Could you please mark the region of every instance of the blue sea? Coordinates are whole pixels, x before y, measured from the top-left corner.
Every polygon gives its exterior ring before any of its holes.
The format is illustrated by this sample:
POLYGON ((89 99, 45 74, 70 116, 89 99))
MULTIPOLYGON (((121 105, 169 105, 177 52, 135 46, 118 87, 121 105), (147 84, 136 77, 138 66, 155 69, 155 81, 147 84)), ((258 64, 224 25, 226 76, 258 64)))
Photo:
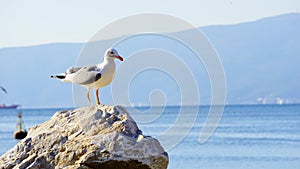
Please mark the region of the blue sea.
MULTIPOLYGON (((201 145, 199 142, 199 136, 209 110, 209 106, 199 106, 199 112, 195 118, 195 122, 192 126, 191 130, 185 133, 185 137, 168 150, 169 158, 169 169, 231 169, 235 168, 240 169, 297 169, 300 167, 300 105, 234 105, 230 106, 226 106, 221 120, 211 138, 201 145)), ((159 138, 164 135, 166 130, 173 127, 179 115, 179 111, 183 107, 172 106, 163 108, 158 107, 154 108, 144 107, 135 108, 141 111, 147 111, 138 117, 134 114, 133 118, 138 118, 138 126, 142 130, 144 135, 149 135, 159 138), (151 114, 158 114, 160 115, 150 121, 145 121, 139 122, 140 119, 144 119, 151 114), (161 113, 155 111, 162 111, 161 113)), ((18 110, 0 110, 0 156, 8 150, 12 148, 18 141, 13 139, 13 135, 16 125, 18 110)), ((23 119, 27 128, 43 122, 47 120, 57 111, 63 109, 23 109, 23 119)), ((195 115, 195 107, 185 107, 182 112, 184 119, 195 115)), ((185 123, 177 125, 179 131, 188 125, 185 123)), ((128 112, 133 111, 133 108, 128 108, 128 112)))

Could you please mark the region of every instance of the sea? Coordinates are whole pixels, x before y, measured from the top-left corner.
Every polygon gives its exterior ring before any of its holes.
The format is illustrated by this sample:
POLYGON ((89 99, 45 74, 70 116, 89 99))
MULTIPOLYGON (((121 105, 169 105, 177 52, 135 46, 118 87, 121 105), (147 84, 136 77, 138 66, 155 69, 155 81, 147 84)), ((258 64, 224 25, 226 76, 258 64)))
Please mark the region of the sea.
MULTIPOLYGON (((291 105, 231 105, 225 106, 222 117, 210 138, 204 142, 199 142, 199 137, 207 119, 210 106, 189 106, 145 107, 127 108, 129 112, 137 110, 143 113, 135 113, 133 117, 137 122, 144 135, 149 135, 161 140, 167 150, 169 157, 169 169, 298 169, 300 166, 300 105, 295 104, 291 105), (172 137, 168 130, 175 127, 180 137, 172 137), (188 119, 181 124, 179 118, 188 119), (191 124, 186 123, 192 116, 191 124), (157 116, 152 117, 153 113, 157 116)), ((16 127, 17 116, 18 110, 0 110, 0 156, 16 145, 19 142, 13 138, 13 133, 16 127)), ((59 108, 55 109, 22 109, 23 120, 27 128, 44 122, 50 118, 56 112, 67 108, 59 108)))

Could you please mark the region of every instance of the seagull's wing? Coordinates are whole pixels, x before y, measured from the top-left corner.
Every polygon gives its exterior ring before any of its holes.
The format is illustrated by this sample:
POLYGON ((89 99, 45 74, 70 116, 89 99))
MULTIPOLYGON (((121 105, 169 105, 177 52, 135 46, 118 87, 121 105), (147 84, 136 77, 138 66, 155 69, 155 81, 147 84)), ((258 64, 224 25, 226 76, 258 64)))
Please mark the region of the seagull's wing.
POLYGON ((66 73, 68 74, 75 73, 82 68, 80 67, 71 67, 67 69, 66 73))
POLYGON ((71 80, 74 84, 75 83, 82 85, 87 85, 95 82, 101 78, 101 74, 98 69, 97 66, 88 66, 81 68, 75 72, 71 80))
POLYGON ((0 87, 3 91, 4 92, 7 94, 7 91, 4 87, 0 86, 0 87))

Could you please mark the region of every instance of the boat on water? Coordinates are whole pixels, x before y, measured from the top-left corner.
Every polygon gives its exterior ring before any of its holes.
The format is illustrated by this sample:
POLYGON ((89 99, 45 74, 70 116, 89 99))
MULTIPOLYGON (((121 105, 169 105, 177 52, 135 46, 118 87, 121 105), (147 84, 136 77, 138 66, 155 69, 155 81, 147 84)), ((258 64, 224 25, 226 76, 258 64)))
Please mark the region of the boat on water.
MULTIPOLYGON (((13 104, 10 105, 0 104, 0 109, 15 109, 19 107, 19 105, 13 104)), ((4 87, 0 86, 0 88, 6 95, 8 93, 6 89, 4 87)))
POLYGON ((0 109, 15 109, 19 107, 19 105, 14 104, 10 105, 0 104, 0 109))

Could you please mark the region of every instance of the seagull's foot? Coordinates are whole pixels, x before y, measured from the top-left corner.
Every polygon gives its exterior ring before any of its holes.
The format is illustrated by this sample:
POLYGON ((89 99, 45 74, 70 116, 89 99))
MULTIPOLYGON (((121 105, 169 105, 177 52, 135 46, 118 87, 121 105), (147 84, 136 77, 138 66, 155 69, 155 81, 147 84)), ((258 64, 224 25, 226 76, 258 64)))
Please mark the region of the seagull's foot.
POLYGON ((97 105, 101 105, 99 97, 99 89, 96 89, 96 95, 97 101, 97 105))
POLYGON ((88 101, 89 104, 90 102, 89 90, 86 94, 88 101))

